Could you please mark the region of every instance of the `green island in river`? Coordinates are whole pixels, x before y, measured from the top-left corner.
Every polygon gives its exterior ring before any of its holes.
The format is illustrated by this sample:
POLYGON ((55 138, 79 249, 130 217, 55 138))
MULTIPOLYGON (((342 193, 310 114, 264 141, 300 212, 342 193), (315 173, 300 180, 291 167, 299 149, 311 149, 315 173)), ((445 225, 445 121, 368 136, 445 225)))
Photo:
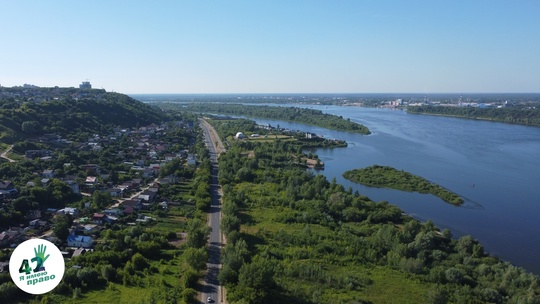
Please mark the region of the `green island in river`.
POLYGON ((349 120, 342 117, 325 113, 319 110, 294 107, 263 106, 236 104, 210 103, 194 103, 188 104, 158 103, 159 107, 169 110, 185 110, 193 112, 206 113, 215 113, 231 115, 239 115, 251 117, 279 120, 317 126, 329 129, 357 133, 367 135, 372 134, 366 126, 349 120))
POLYGON ((446 202, 455 205, 461 205, 464 201, 460 196, 446 189, 423 178, 401 170, 400 170, 387 166, 374 165, 366 168, 350 170, 343 173, 344 177, 354 182, 363 184, 369 186, 389 188, 399 190, 411 192, 427 193, 432 194, 440 198, 446 202))

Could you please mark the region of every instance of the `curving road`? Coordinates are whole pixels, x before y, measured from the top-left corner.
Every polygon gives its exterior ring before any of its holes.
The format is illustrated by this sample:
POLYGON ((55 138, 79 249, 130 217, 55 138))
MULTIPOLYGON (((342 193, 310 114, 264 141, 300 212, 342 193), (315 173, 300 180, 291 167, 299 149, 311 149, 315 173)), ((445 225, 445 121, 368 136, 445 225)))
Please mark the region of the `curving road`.
POLYGON ((220 227, 221 221, 221 196, 222 194, 218 179, 218 164, 217 159, 219 154, 217 151, 221 152, 223 146, 219 138, 212 127, 205 120, 200 120, 200 124, 203 130, 206 145, 210 152, 210 157, 212 164, 212 181, 210 186, 211 192, 211 206, 209 212, 208 223, 212 230, 209 239, 209 260, 207 264, 207 273, 204 280, 204 285, 202 290, 203 296, 202 301, 206 303, 209 297, 216 303, 226 303, 222 290, 222 286, 219 285, 218 275, 220 267, 220 253, 223 245, 220 227))

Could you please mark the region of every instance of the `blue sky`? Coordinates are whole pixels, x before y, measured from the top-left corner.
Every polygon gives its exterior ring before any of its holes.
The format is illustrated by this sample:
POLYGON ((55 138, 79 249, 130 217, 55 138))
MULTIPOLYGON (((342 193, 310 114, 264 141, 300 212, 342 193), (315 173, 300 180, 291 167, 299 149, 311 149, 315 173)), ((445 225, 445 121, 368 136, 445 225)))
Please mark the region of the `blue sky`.
POLYGON ((540 1, 485 1, 481 0, 371 1, 302 1, 298 0, 278 1, 123 1, 1 0, 0 5, 0 86, 14 86, 26 83, 42 86, 76 86, 87 78, 96 88, 125 93, 402 93, 540 92, 540 1))

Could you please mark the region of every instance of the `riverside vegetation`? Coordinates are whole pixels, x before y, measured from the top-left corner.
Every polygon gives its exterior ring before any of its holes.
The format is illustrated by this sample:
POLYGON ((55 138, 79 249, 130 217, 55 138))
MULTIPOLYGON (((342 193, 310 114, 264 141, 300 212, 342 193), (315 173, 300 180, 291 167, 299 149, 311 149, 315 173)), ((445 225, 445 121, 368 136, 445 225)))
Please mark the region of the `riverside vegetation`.
POLYGON ((319 110, 311 109, 288 107, 264 106, 259 106, 236 104, 201 103, 193 104, 173 104, 175 103, 162 104, 158 103, 159 106, 168 109, 181 109, 201 113, 214 113, 245 116, 280 120, 300 123, 317 126, 329 129, 358 133, 367 135, 371 133, 369 129, 365 126, 336 115, 326 114, 319 110))
POLYGON ((427 193, 432 194, 451 204, 460 205, 465 201, 460 196, 446 189, 423 178, 401 170, 386 166, 374 165, 366 168, 350 170, 343 173, 344 177, 354 182, 375 187, 382 187, 411 192, 427 193))
POLYGON ((487 120, 500 122, 540 127, 540 108, 532 107, 520 107, 498 108, 461 107, 433 106, 410 106, 406 108, 408 113, 417 114, 424 114, 449 116, 473 119, 487 120))
POLYGON ((536 276, 485 253, 482 245, 470 236, 454 239, 449 230, 439 231, 430 220, 423 223, 405 214, 398 208, 385 202, 375 202, 322 176, 298 167, 289 160, 297 154, 297 149, 286 141, 274 141, 270 143, 236 142, 219 159, 219 177, 224 191, 222 228, 228 240, 222 255, 223 267, 219 275, 220 282, 227 286, 229 303, 489 303, 538 303, 540 299, 540 282, 536 276))

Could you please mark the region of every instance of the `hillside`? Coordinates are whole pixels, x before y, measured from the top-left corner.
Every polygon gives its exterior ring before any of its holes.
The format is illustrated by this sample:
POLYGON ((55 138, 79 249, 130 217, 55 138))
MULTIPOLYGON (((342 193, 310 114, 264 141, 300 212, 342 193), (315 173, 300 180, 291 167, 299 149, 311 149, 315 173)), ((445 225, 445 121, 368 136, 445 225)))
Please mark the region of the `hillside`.
POLYGON ((123 94, 107 92, 103 90, 83 90, 72 88, 0 88, 0 141, 8 143, 23 139, 50 133, 62 133, 68 137, 77 134, 86 133, 91 134, 105 131, 117 127, 126 128, 163 121, 166 117, 160 109, 145 104, 123 94))

